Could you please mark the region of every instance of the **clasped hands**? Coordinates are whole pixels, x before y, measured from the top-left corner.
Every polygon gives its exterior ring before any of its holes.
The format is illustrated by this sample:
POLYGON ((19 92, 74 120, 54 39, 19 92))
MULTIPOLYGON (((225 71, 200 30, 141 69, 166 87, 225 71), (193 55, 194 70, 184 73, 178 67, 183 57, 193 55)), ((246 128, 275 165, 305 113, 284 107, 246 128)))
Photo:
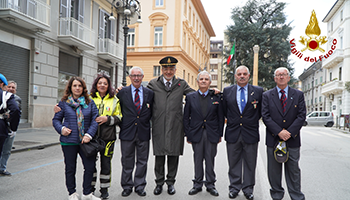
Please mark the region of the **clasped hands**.
POLYGON ((291 133, 288 131, 284 129, 277 135, 279 136, 281 140, 286 141, 291 137, 291 133))

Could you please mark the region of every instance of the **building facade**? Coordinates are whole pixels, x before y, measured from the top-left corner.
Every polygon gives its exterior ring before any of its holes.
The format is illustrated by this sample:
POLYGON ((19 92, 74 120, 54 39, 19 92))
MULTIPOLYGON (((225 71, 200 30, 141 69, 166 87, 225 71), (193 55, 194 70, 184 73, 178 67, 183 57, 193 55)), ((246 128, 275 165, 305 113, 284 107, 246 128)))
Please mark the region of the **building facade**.
POLYGON ((122 74, 123 48, 124 43, 119 17, 115 8, 112 12, 112 1, 102 0, 1 0, 0 4, 0 73, 4 74, 8 80, 15 80, 18 84, 17 94, 22 98, 22 116, 21 121, 32 127, 44 127, 52 125, 53 107, 61 98, 67 81, 73 76, 80 76, 86 81, 88 90, 90 90, 94 77, 98 72, 102 71, 109 74, 113 82, 113 86, 120 85, 122 74), (115 13, 116 20, 110 20, 111 12, 115 13))
POLYGON ((207 71, 209 71, 212 77, 212 82, 210 87, 213 88, 217 88, 222 91, 223 89, 222 81, 223 79, 223 53, 223 40, 213 41, 212 39, 210 42, 210 63, 208 67, 207 66, 207 71))
POLYGON ((325 83, 322 87, 322 93, 326 98, 328 103, 326 103, 326 110, 331 110, 335 116, 340 116, 344 114, 350 114, 350 88, 348 88, 350 84, 350 13, 350 0, 337 0, 324 19, 323 22, 327 23, 327 36, 328 40, 326 53, 329 57, 323 60, 322 67, 325 72, 325 83))
POLYGON ((323 62, 319 61, 317 62, 312 64, 309 68, 305 69, 303 73, 299 76, 299 79, 301 83, 301 89, 304 93, 304 97, 307 110, 307 114, 313 111, 330 111, 326 109, 326 103, 327 99, 325 97, 322 93, 322 87, 324 84, 325 72, 326 71, 322 69, 322 63, 323 62))
MULTIPOLYGON (((135 66, 141 67, 144 71, 145 76, 143 80, 145 86, 152 79, 158 77, 161 73, 161 68, 158 61, 165 56, 172 56, 178 59, 176 76, 187 81, 192 88, 197 89, 197 84, 196 80, 199 70, 204 68, 205 65, 209 63, 210 45, 210 38, 215 36, 213 29, 207 16, 200 0, 180 0, 176 1, 170 0, 142 0, 142 10, 141 17, 143 21, 142 24, 129 25, 128 40, 127 64, 128 68, 135 66)), ((130 84, 129 78, 127 78, 127 83, 130 84)))

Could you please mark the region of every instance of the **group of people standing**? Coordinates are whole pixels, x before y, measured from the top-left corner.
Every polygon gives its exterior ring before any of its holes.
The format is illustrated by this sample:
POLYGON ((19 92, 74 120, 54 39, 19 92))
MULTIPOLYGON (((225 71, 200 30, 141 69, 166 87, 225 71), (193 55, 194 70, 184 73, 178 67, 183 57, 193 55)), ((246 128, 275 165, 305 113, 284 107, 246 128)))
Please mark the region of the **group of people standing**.
POLYGON ((94 195, 96 182, 96 156, 86 157, 78 144, 87 143, 92 139, 98 137, 105 141, 106 147, 99 154, 101 164, 100 179, 100 191, 102 200, 109 197, 108 190, 111 179, 111 162, 116 134, 116 124, 120 127, 119 137, 120 141, 122 170, 121 180, 122 196, 127 197, 134 191, 140 196, 145 196, 146 177, 151 135, 155 160, 154 172, 156 186, 153 191, 154 195, 160 195, 163 190, 163 185, 167 183, 167 192, 170 196, 176 193, 175 184, 179 161, 179 156, 183 154, 184 138, 192 145, 195 170, 192 188, 188 195, 194 195, 201 191, 204 184, 208 193, 214 196, 220 195, 215 187, 216 177, 214 166, 218 143, 222 141, 225 118, 227 119, 225 135, 229 168, 229 198, 235 199, 241 190, 246 198, 250 200, 254 199, 255 174, 259 136, 259 121, 261 116, 266 126, 266 138, 268 165, 268 176, 271 187, 270 191, 272 199, 283 199, 284 190, 281 184, 282 172, 282 163, 278 163, 274 157, 274 146, 281 140, 285 141, 289 148, 289 160, 284 163, 286 179, 289 193, 292 199, 305 199, 300 187, 300 170, 298 164, 300 153, 300 130, 305 119, 305 105, 302 92, 289 87, 290 74, 287 68, 281 67, 274 72, 276 87, 264 93, 262 88, 248 84, 250 76, 249 68, 240 65, 235 71, 236 85, 226 87, 222 93, 216 89, 210 91, 211 75, 204 70, 197 75, 198 91, 192 89, 185 80, 175 77, 177 59, 168 55, 160 60, 162 75, 150 81, 146 88, 141 85, 145 72, 139 67, 130 68, 129 75, 131 85, 116 90, 116 96, 108 76, 99 73, 93 84, 89 95, 84 81, 78 77, 71 78, 66 87, 65 93, 55 110, 53 125, 59 134, 65 163, 66 185, 71 200, 79 199, 76 189, 75 178, 77 154, 81 156, 84 166, 83 199, 99 199, 94 195), (186 94, 186 103, 183 109, 183 98, 186 94), (205 171, 202 167, 205 160, 205 171))

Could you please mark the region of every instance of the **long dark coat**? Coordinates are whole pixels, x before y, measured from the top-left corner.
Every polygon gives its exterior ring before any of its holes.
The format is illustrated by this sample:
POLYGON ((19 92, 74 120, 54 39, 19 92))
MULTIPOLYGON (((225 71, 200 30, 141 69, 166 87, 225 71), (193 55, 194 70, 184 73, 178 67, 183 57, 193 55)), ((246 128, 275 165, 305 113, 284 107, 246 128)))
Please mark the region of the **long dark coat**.
POLYGON ((183 95, 195 91, 187 83, 184 79, 174 77, 172 81, 172 85, 169 90, 165 85, 163 79, 163 74, 157 78, 151 80, 147 87, 154 91, 154 97, 152 117, 152 134, 153 150, 153 154, 157 156, 166 155, 177 156, 183 154, 184 141, 183 118, 183 95))

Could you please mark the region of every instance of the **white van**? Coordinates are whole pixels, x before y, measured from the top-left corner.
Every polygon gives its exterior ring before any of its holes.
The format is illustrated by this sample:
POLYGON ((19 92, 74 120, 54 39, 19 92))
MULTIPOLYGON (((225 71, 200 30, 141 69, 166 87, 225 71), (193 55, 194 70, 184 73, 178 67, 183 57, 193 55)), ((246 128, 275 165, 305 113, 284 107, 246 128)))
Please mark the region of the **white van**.
POLYGON ((306 116, 306 119, 304 123, 304 126, 309 125, 317 125, 322 126, 322 125, 326 127, 331 127, 334 125, 334 121, 333 117, 334 117, 333 113, 328 111, 314 111, 310 113, 306 116))

